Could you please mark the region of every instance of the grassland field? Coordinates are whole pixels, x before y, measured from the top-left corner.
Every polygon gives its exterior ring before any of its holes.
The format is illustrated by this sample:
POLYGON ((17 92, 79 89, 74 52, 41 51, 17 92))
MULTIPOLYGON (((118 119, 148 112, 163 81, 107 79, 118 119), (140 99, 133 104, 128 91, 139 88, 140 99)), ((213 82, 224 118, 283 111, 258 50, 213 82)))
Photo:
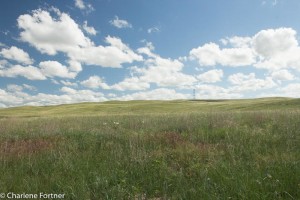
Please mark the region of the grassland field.
POLYGON ((86 103, 54 106, 34 107, 21 107, 0 109, 0 193, 33 194, 43 193, 64 194, 65 199, 83 200, 114 199, 185 199, 189 200, 240 199, 254 200, 277 199, 300 199, 300 99, 284 98, 264 98, 260 99, 228 100, 127 101, 129 102, 116 101, 97 103, 86 103))

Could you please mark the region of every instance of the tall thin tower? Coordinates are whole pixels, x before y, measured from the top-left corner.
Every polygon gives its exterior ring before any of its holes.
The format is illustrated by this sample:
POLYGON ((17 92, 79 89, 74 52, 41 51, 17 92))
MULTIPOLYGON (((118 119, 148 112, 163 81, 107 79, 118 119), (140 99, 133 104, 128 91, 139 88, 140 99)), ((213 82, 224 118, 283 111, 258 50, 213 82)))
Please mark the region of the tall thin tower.
POLYGON ((193 89, 193 98, 195 101, 196 97, 196 89, 193 89))

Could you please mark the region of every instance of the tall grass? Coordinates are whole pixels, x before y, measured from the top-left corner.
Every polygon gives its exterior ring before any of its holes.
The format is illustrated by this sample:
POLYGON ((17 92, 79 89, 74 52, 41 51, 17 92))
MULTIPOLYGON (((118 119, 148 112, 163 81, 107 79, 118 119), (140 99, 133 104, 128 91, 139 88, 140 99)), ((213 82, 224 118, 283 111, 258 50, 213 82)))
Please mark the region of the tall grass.
POLYGON ((102 116, 81 116, 25 118, 4 118, 0 120, 0 192, 29 193, 64 193, 67 199, 263 199, 300 199, 300 111, 284 111, 274 111, 214 112, 171 114, 153 114, 102 116))

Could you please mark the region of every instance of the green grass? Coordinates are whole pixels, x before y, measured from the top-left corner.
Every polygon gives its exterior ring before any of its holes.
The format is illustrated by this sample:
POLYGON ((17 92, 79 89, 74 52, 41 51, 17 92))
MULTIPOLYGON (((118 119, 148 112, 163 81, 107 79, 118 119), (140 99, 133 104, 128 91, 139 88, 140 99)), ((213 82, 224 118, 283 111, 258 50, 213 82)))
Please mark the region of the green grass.
POLYGON ((222 101, 146 101, 91 103, 44 107, 29 107, 4 109, 0 111, 0 175, 0 192, 29 193, 64 193, 67 199, 262 199, 300 199, 300 101, 295 99, 271 98, 269 99, 222 101))
POLYGON ((82 116, 109 115, 122 115, 126 114, 129 115, 144 114, 181 113, 188 113, 230 111, 243 111, 266 110, 291 110, 300 108, 300 99, 286 98, 260 98, 262 99, 228 100, 193 100, 189 101, 185 100, 167 101, 111 101, 100 103, 91 103, 71 104, 55 106, 33 107, 28 106, 3 109, 0 109, 0 118, 7 117, 29 117, 52 116, 71 116, 78 115, 82 116))

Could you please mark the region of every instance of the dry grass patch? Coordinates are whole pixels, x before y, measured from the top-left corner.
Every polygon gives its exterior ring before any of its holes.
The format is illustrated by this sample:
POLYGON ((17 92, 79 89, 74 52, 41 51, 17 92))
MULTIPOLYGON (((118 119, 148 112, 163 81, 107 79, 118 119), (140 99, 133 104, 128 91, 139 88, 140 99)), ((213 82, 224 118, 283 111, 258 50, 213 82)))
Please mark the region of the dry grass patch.
POLYGON ((35 154, 53 149, 61 139, 60 137, 52 137, 50 138, 38 138, 30 139, 10 140, 2 141, 0 144, 0 155, 9 156, 23 156, 35 154))

